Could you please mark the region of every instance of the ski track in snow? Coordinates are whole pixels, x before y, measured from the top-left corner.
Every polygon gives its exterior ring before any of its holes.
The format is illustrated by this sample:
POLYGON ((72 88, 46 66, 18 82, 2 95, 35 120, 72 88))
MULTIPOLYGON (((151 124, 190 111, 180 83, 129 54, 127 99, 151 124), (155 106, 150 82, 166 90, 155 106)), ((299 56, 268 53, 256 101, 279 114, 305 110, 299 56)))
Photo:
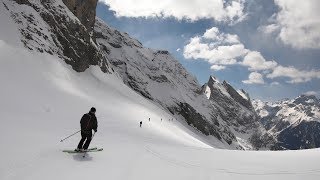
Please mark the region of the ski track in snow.
POLYGON ((217 173, 225 173, 241 175, 249 175, 258 176, 265 175, 263 176, 274 175, 296 175, 311 174, 311 173, 320 175, 320 169, 314 169, 302 171, 290 170, 283 171, 263 172, 252 172, 251 173, 249 169, 246 170, 238 171, 227 169, 215 168, 210 168, 203 166, 199 163, 200 164, 193 164, 185 161, 172 158, 161 153, 151 148, 147 145, 144 146, 144 147, 146 151, 150 153, 160 159, 171 164, 182 167, 187 168, 194 168, 205 169, 212 172, 217 173))

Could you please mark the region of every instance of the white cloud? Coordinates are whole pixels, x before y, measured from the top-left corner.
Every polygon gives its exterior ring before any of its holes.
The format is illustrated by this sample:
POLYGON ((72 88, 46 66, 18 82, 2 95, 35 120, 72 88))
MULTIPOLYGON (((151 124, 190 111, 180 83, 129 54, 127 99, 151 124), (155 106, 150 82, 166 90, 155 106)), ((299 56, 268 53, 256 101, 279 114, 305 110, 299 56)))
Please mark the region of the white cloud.
POLYGON ((228 43, 232 44, 239 43, 240 43, 239 37, 237 35, 231 34, 226 34, 225 37, 225 42, 228 43))
POLYGON ((278 29, 277 37, 284 43, 298 49, 309 48, 320 49, 320 13, 319 9, 320 5, 320 0, 305 0, 301 1, 285 0, 274 0, 275 4, 279 7, 279 12, 275 15, 275 19, 273 23, 269 25, 262 27, 263 31, 267 33, 271 33, 278 29))
POLYGON ((219 32, 218 28, 216 27, 212 27, 211 29, 207 29, 203 36, 203 37, 207 39, 216 40, 220 41, 219 32))
POLYGON ((188 44, 184 48, 184 57, 188 59, 202 59, 207 61, 211 64, 220 65, 228 65, 237 63, 237 58, 242 57, 249 51, 243 47, 245 46, 240 43, 238 36, 236 35, 221 33, 219 32, 218 28, 214 27, 207 30, 202 36, 198 36, 191 38, 188 44))
POLYGON ((273 69, 272 73, 271 73, 267 75, 268 78, 273 79, 279 77, 285 77, 290 78, 290 80, 286 82, 291 83, 299 83, 311 81, 313 78, 320 79, 320 71, 312 70, 309 71, 299 70, 293 67, 285 67, 280 65, 273 69))
POLYGON ((302 94, 307 95, 309 96, 312 95, 317 96, 319 92, 313 91, 309 91, 302 94))
POLYGON ((271 24, 264 26, 260 26, 258 29, 263 32, 267 34, 275 33, 276 32, 280 30, 280 26, 276 24, 271 24))
POLYGON ((211 18, 217 21, 229 22, 240 21, 245 17, 244 10, 244 0, 234 0, 230 1, 220 0, 188 0, 187 2, 184 0, 163 0, 161 1, 149 0, 99 0, 109 6, 111 10, 115 12, 116 16, 121 17, 161 17, 165 18, 170 17, 174 17, 180 20, 182 19, 186 19, 194 21, 201 19, 207 19, 211 18))
MULTIPOLYGON (((310 81, 313 79, 320 79, 320 71, 316 70, 307 71, 303 70, 299 70, 293 67, 287 67, 279 65, 276 61, 272 60, 267 61, 261 54, 260 52, 247 50, 240 41, 237 35, 220 32, 218 28, 214 27, 209 29, 201 36, 196 36, 190 39, 189 43, 184 47, 183 54, 186 59, 199 59, 207 61, 211 65, 210 69, 217 71, 225 69, 229 65, 241 65, 247 67, 249 71, 255 71, 249 74, 249 79, 241 82, 248 84, 265 84, 263 77, 265 74, 267 78, 272 79, 284 77, 289 79, 286 83, 301 83, 310 81)), ((270 85, 278 85, 278 82, 274 82, 270 85)))
POLYGON ((227 67, 220 65, 213 65, 209 68, 216 71, 217 71, 225 69, 227 67))
POLYGON ((280 83, 275 81, 276 82, 273 82, 269 85, 274 86, 280 85, 280 83))
POLYGON ((243 83, 248 84, 264 84, 264 80, 262 74, 255 72, 253 72, 249 74, 249 79, 247 80, 242 81, 243 83))
POLYGON ((260 52, 254 51, 250 51, 244 58, 242 65, 247 66, 250 68, 248 69, 252 71, 263 70, 267 70, 275 68, 277 66, 277 62, 273 61, 266 61, 264 57, 262 56, 260 52))
POLYGON ((240 41, 238 36, 234 34, 222 33, 218 31, 220 30, 216 27, 212 27, 212 28, 206 30, 202 37, 209 40, 214 41, 216 41, 215 44, 240 44, 240 41))

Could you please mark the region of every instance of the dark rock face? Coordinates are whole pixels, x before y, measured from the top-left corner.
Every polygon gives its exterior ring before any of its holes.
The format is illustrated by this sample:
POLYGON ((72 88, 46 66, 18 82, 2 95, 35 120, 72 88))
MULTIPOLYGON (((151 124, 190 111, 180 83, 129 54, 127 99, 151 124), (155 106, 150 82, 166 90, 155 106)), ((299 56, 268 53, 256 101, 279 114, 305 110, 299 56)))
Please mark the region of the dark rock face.
POLYGON ((93 31, 95 20, 96 12, 96 8, 98 0, 63 0, 64 4, 69 8, 71 12, 73 12, 76 16, 87 29, 89 32, 93 31))
POLYGON ((98 65, 103 72, 108 72, 108 63, 105 57, 100 52, 95 43, 95 39, 92 35, 92 32, 95 14, 96 0, 84 1, 65 1, 68 5, 69 8, 73 7, 77 9, 76 13, 81 22, 69 15, 71 14, 68 8, 60 1, 41 0, 41 1, 15 0, 11 1, 5 1, 4 3, 10 13, 13 20, 17 23, 22 36, 21 40, 25 47, 29 49, 56 55, 65 60, 66 63, 71 65, 73 69, 79 72, 85 71, 90 65, 98 65), (29 6, 27 8, 16 8, 16 6, 21 4, 29 6))
MULTIPOLYGON (((226 122, 228 126, 232 128, 240 136, 242 142, 246 142, 247 144, 251 144, 251 147, 247 147, 245 148, 262 149, 269 149, 273 145, 275 141, 273 137, 265 131, 264 127, 260 124, 258 115, 256 113, 253 107, 248 94, 243 90, 240 92, 236 91, 232 86, 225 81, 221 83, 214 77, 210 76, 208 83, 202 86, 201 94, 206 94, 213 106, 217 107, 218 113, 221 118, 226 122), (244 136, 249 138, 241 138, 244 136), (238 94, 241 93, 242 95, 238 94)), ((246 144, 243 145, 246 146, 246 144)))
POLYGON ((227 91, 234 100, 238 102, 245 107, 251 110, 254 110, 252 105, 250 99, 247 100, 242 97, 232 86, 225 81, 223 83, 224 88, 225 87, 227 91))
POLYGON ((293 104, 297 105, 301 104, 304 105, 314 105, 319 106, 320 104, 320 100, 318 99, 313 95, 302 95, 300 96, 293 101, 293 104))
MULTIPOLYGON (((175 112, 183 116, 187 123, 188 124, 207 136, 212 136, 216 137, 220 140, 222 141, 222 140, 226 141, 230 146, 235 139, 236 139, 235 135, 226 128, 220 125, 218 121, 217 121, 215 117, 212 117, 212 119, 215 119, 213 123, 207 123, 209 122, 206 118, 196 111, 193 107, 186 103, 179 103, 175 108, 174 106, 175 110, 172 112, 175 112)), ((237 148, 241 149, 241 146, 237 148)))
MULTIPOLYGON (((245 99, 230 85, 224 81, 222 84, 213 77, 210 77, 207 84, 207 87, 210 88, 210 96, 209 100, 218 106, 221 112, 221 116, 231 125, 239 128, 240 131, 246 131, 243 129, 257 127, 258 118, 251 104, 250 100, 245 99)), ((206 86, 204 84, 202 92, 206 91, 205 90, 206 86)))
POLYGON ((263 133, 258 131, 254 133, 253 134, 250 138, 250 141, 251 143, 257 150, 260 149, 264 148, 265 149, 275 150, 275 145, 277 141, 277 139, 275 137, 268 133, 263 133))
POLYGON ((291 150, 304 149, 316 148, 320 147, 320 123, 315 121, 312 121, 308 122, 304 121, 302 122, 296 126, 292 126, 282 131, 278 136, 278 142, 275 146, 276 151, 277 150, 289 149, 291 150))
MULTIPOLYGON (((217 138, 221 140, 221 137, 217 131, 216 127, 218 127, 220 123, 216 122, 215 126, 212 125, 205 122, 208 122, 201 114, 197 113, 195 109, 188 104, 186 103, 179 103, 175 111, 182 115, 186 120, 187 124, 192 126, 199 130, 201 132, 208 136, 209 135, 213 135, 217 137, 217 138)), ((230 141, 229 144, 231 143, 230 141)))

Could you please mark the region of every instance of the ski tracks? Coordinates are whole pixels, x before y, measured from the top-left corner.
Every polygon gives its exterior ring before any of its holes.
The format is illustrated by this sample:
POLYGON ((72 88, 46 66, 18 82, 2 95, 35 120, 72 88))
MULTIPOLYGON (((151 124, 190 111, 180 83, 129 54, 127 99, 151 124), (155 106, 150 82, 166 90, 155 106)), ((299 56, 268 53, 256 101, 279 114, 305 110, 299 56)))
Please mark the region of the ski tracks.
POLYGON ((291 170, 293 171, 287 170, 272 171, 256 172, 250 172, 250 170, 239 170, 241 171, 227 169, 223 168, 214 168, 206 167, 200 164, 195 164, 174 158, 168 156, 160 153, 150 147, 150 146, 146 145, 144 147, 147 152, 148 152, 159 159, 163 161, 165 161, 173 165, 180 167, 192 169, 197 169, 206 170, 209 172, 213 172, 230 174, 241 175, 258 176, 279 175, 298 175, 315 174, 319 174, 320 176, 320 169, 313 169, 301 171, 291 170))

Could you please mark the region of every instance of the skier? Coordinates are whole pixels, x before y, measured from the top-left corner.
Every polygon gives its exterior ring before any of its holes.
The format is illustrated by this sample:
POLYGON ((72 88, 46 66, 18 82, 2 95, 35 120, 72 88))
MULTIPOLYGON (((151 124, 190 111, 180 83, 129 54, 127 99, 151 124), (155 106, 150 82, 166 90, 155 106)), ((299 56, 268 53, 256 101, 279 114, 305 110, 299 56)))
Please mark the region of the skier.
POLYGON ((142 121, 140 121, 140 129, 142 125, 142 121))
POLYGON ((77 147, 78 148, 74 150, 76 151, 80 151, 87 150, 91 141, 92 137, 92 131, 93 129, 96 133, 97 132, 98 122, 97 124, 97 119, 95 115, 96 110, 93 106, 88 113, 83 115, 80 122, 81 126, 81 137, 82 137, 77 147), (86 143, 83 145, 84 141, 86 143))
POLYGON ((150 119, 149 117, 149 121, 150 123, 150 119))

